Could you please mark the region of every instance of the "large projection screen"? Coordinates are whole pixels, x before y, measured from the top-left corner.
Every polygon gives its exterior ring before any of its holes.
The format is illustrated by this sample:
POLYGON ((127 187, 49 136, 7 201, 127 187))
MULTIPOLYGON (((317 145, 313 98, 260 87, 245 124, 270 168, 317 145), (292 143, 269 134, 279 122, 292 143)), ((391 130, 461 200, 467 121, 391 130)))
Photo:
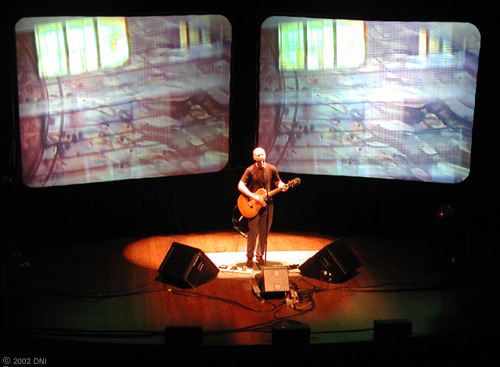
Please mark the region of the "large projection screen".
POLYGON ((66 185, 140 178, 215 172, 225 167, 229 156, 229 118, 231 39, 231 25, 225 17, 217 15, 110 17, 51 17, 21 18, 16 25, 16 41, 19 125, 23 182, 30 187, 66 185))
POLYGON ((431 22, 367 21, 273 16, 265 20, 261 28, 259 112, 259 144, 267 150, 269 160, 284 172, 325 175, 393 179, 445 183, 460 183, 468 177, 470 170, 472 134, 480 41, 480 32, 471 23, 431 22))

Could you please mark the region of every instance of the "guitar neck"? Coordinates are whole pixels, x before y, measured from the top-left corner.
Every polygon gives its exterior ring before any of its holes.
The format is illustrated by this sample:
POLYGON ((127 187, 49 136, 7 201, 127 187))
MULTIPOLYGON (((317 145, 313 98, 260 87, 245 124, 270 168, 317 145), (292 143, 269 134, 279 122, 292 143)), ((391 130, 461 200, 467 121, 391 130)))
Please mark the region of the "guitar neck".
POLYGON ((268 197, 270 198, 271 197, 279 192, 281 192, 281 188, 277 188, 273 190, 268 193, 267 196, 268 197))
MULTIPOLYGON (((293 187, 301 183, 299 178, 295 178, 295 179, 289 181, 286 185, 288 188, 293 187)), ((276 194, 280 192, 282 192, 282 188, 276 188, 268 193, 267 196, 269 198, 276 194)))

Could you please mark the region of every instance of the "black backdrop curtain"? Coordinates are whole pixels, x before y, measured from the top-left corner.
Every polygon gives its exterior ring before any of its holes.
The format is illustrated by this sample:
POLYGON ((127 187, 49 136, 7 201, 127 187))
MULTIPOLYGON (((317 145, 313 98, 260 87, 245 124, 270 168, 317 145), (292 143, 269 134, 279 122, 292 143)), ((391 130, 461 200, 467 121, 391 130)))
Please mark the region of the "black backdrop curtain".
MULTIPOLYGON (((85 241, 98 241, 122 237, 139 238, 160 235, 232 230, 232 216, 238 195, 237 184, 243 172, 243 168, 210 174, 139 180, 36 189, 32 189, 19 185, 11 185, 5 202, 7 230, 4 234, 6 240, 31 246, 56 246, 85 241)), ((457 204, 461 206, 475 206, 464 201, 468 186, 445 186, 394 181, 312 176, 301 176, 302 184, 275 197, 276 207, 273 231, 305 231, 338 235, 361 234, 428 236, 435 230, 435 216, 441 202, 452 203, 462 197, 457 204)), ((281 177, 287 181, 297 175, 284 172, 281 177)))

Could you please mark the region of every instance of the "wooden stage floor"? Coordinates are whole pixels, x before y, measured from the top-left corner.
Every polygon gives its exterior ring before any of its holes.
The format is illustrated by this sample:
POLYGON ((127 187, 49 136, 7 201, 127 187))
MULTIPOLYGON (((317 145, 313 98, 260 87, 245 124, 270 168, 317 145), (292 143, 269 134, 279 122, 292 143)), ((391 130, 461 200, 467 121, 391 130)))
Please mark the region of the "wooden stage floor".
MULTIPOLYGON (((211 348, 226 353, 233 348, 273 348, 273 324, 295 331, 306 324, 310 329, 310 342, 305 346, 287 346, 287 352, 278 358, 293 358, 293 350, 307 347, 308 359, 321 355, 315 348, 338 346, 348 351, 354 345, 373 350, 381 347, 401 351, 402 344, 426 342, 425 347, 442 351, 443 358, 451 353, 461 355, 469 347, 471 359, 489 354, 488 344, 497 334, 499 301, 495 297, 499 276, 495 246, 471 245, 467 251, 458 255, 454 266, 448 266, 440 244, 419 239, 358 236, 342 237, 363 265, 341 282, 330 283, 302 276, 298 270, 289 271, 289 280, 300 296, 294 308, 282 299, 260 300, 252 292, 260 273, 257 267, 252 270, 221 271, 216 278, 193 289, 183 289, 157 281, 158 269, 172 243, 176 242, 198 248, 217 262, 229 256, 238 269, 245 263, 246 238, 230 230, 225 232, 151 237, 137 240, 125 239, 89 244, 70 244, 64 247, 32 249, 13 249, 5 264, 4 330, 9 346, 19 354, 36 357, 31 350, 39 342, 45 346, 37 350, 40 358, 48 353, 46 346, 52 343, 67 343, 72 346, 119 348, 130 352, 132 346, 139 348, 165 348, 165 328, 169 327, 180 338, 187 326, 202 328, 201 348, 211 348), (403 320, 411 321, 413 335, 408 339, 391 338, 382 342, 375 340, 373 327, 375 319, 398 324, 403 320)), ((270 233, 268 265, 280 266, 304 260, 338 238, 311 233, 270 233)), ((183 350, 187 343, 182 346, 171 346, 173 351, 183 350)), ((384 351, 380 357, 388 358, 384 351)))

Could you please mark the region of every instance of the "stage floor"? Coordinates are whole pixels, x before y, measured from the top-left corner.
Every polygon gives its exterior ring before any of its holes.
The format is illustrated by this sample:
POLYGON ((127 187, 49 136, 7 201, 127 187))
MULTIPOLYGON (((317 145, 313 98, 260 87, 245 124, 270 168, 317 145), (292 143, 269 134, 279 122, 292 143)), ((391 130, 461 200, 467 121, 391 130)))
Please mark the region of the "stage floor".
MULTIPOLYGON (((458 334, 481 331, 483 340, 487 340, 491 331, 496 332, 499 302, 495 296, 499 271, 496 265, 497 247, 473 245, 458 255, 453 266, 448 263, 445 248, 442 244, 411 238, 378 238, 363 236, 342 237, 360 261, 362 266, 339 283, 330 283, 302 276, 297 268, 289 270, 290 282, 301 298, 293 306, 282 299, 260 300, 253 292, 260 271, 258 267, 244 270, 246 239, 234 231, 186 235, 158 236, 136 240, 127 239, 85 244, 70 244, 64 247, 29 249, 16 248, 7 260, 5 270, 5 331, 12 337, 118 344, 165 345, 165 327, 200 327, 203 331, 202 346, 245 346, 272 345, 272 326, 276 324, 310 326, 310 345, 374 341, 374 320, 409 320, 412 325, 412 339, 439 335, 458 334), (183 289, 158 281, 158 269, 173 242, 199 248, 218 267, 224 267, 215 278, 193 289, 183 289)), ((269 239, 268 266, 299 265, 338 238, 311 233, 272 233, 269 239)))

